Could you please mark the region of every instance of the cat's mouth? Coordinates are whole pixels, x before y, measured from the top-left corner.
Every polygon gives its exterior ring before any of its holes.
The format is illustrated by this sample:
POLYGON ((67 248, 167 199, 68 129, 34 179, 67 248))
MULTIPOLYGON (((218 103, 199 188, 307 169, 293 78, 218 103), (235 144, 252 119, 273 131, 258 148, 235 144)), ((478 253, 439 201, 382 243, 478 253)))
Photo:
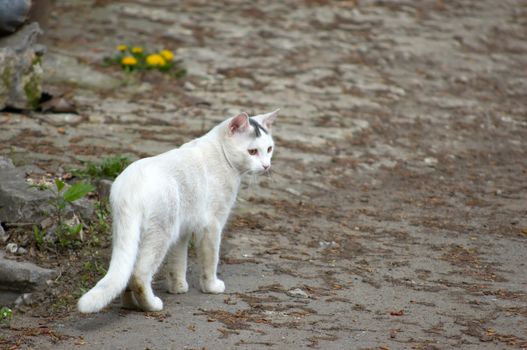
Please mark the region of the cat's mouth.
POLYGON ((270 167, 266 169, 263 169, 263 168, 256 170, 249 170, 248 173, 254 175, 265 175, 270 174, 271 170, 270 167))

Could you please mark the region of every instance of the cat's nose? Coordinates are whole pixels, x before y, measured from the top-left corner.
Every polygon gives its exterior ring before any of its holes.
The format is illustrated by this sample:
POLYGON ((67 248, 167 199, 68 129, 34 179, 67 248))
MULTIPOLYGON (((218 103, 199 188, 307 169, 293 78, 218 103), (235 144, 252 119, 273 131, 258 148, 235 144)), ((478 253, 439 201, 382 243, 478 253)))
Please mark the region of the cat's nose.
POLYGON ((266 170, 270 168, 270 165, 262 165, 265 171, 266 170))

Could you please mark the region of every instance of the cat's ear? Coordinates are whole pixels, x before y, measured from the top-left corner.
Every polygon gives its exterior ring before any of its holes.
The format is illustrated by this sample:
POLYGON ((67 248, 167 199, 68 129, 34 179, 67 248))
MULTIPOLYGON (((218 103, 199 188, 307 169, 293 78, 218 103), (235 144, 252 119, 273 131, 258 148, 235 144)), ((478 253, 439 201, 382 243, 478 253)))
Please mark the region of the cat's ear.
POLYGON ((231 136, 235 134, 236 133, 242 133, 248 130, 249 126, 249 117, 247 113, 243 112, 238 115, 232 119, 229 123, 228 130, 229 135, 231 136))
POLYGON ((259 118, 259 122, 268 130, 270 130, 273 124, 273 123, 277 116, 280 109, 278 109, 274 111, 260 116, 259 118))

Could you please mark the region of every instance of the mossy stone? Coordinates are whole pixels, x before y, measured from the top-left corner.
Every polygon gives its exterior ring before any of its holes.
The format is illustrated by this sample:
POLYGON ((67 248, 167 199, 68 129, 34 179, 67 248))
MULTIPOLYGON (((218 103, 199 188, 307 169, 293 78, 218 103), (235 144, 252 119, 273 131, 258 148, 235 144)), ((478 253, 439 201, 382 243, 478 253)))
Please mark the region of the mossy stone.
POLYGON ((37 108, 40 101, 42 90, 41 86, 42 82, 42 77, 34 71, 40 69, 39 63, 33 64, 33 71, 30 75, 29 79, 24 85, 24 90, 27 100, 27 106, 33 109, 37 108))

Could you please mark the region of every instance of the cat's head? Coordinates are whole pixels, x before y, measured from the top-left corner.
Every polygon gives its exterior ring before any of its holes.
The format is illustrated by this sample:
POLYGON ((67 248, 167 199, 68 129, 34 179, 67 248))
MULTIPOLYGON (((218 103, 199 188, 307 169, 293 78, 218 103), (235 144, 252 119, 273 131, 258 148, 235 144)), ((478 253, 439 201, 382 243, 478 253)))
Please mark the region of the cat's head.
POLYGON ((247 113, 242 113, 228 120, 226 124, 226 133, 230 159, 241 172, 259 173, 268 171, 271 166, 271 160, 274 150, 274 143, 271 133, 271 128, 279 110, 268 113, 249 117, 247 113))

